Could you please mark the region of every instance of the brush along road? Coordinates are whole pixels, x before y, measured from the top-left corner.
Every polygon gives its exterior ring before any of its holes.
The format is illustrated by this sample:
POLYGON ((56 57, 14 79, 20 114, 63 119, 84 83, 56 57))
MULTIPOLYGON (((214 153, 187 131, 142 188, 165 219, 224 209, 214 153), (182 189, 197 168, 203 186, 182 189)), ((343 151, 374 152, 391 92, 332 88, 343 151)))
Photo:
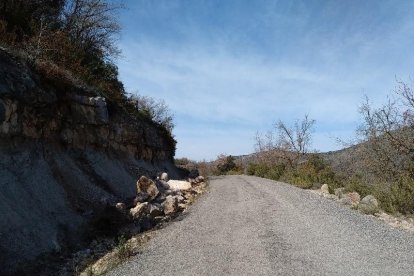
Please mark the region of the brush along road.
POLYGON ((314 194, 283 183, 247 176, 214 177, 210 182, 210 190, 195 205, 190 208, 187 216, 159 231, 143 250, 142 254, 137 255, 110 273, 110 275, 414 275, 414 235, 392 228, 372 217, 364 215, 314 194))

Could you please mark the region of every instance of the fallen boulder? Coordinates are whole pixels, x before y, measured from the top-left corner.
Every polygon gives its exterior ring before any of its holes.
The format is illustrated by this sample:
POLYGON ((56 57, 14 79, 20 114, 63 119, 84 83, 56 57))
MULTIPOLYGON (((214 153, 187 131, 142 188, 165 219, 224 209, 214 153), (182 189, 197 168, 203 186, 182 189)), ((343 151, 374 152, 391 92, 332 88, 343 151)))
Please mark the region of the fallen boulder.
POLYGON ((179 208, 178 204, 178 200, 176 196, 174 196, 169 195, 166 199, 163 204, 164 212, 165 215, 171 215, 175 214, 178 210, 179 208))
POLYGON ((150 217, 154 219, 155 218, 163 215, 163 211, 161 206, 157 204, 151 204, 150 203, 148 212, 150 217))
POLYGON ((138 220, 148 213, 149 209, 149 205, 148 202, 144 202, 144 203, 137 204, 135 207, 130 209, 130 214, 134 220, 138 220))
POLYGON ((341 203, 345 205, 351 205, 355 206, 359 204, 360 200, 360 196, 359 193, 355 192, 349 192, 351 193, 344 194, 340 200, 340 204, 341 203))
POLYGON ((358 206, 358 209, 362 212, 366 214, 374 214, 378 212, 379 210, 379 204, 376 198, 372 195, 368 195, 362 199, 358 206))
POLYGON ((157 180, 156 183, 157 188, 158 188, 161 193, 166 193, 164 192, 170 189, 170 185, 166 181, 162 180, 157 180))
POLYGON ((190 190, 192 187, 191 183, 186 181, 173 180, 169 180, 168 183, 169 186, 171 190, 190 190))
POLYGON ((149 198, 149 200, 152 200, 158 196, 159 192, 159 191, 154 181, 144 176, 141 176, 139 180, 137 182, 137 194, 141 193, 145 193, 148 194, 149 198))

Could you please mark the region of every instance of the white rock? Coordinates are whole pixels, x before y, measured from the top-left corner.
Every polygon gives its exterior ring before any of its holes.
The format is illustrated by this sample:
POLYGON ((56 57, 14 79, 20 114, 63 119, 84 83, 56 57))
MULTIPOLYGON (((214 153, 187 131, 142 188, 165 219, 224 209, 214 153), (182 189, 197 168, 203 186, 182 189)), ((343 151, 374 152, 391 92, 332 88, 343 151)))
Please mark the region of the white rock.
POLYGON ((321 187, 321 192, 324 194, 329 194, 329 189, 328 184, 323 184, 321 187))
POLYGON ((190 190, 192 187, 190 182, 184 181, 174 180, 170 180, 167 182, 170 187, 171 190, 190 190))
POLYGON ((160 180, 168 182, 169 180, 168 174, 165 172, 163 172, 160 177, 160 180))

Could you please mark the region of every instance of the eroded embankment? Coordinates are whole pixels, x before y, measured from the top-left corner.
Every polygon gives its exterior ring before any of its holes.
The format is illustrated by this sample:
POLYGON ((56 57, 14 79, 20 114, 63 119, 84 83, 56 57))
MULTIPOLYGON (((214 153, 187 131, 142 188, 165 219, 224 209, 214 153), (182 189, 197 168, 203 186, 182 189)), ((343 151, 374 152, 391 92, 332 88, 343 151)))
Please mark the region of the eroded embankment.
MULTIPOLYGON (((32 66, 0 49, 0 274, 8 273, 32 264, 40 257, 46 254, 63 255, 83 246, 91 237, 91 222, 95 222, 106 210, 121 201, 126 202, 133 200, 135 196, 135 183, 140 176, 145 175, 154 178, 158 172, 166 171, 174 178, 181 177, 172 162, 175 149, 175 142, 169 133, 157 124, 132 116, 119 104, 104 97, 94 90, 48 75, 40 73, 32 66)), ((112 221, 106 221, 101 230, 110 232, 112 228, 112 221)))

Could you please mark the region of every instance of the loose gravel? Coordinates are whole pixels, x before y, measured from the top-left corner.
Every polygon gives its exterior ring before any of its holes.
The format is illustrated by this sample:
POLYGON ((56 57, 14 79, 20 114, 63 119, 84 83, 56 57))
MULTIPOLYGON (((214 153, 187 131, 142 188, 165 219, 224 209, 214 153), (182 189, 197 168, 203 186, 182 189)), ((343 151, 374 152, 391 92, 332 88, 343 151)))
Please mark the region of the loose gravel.
POLYGON ((141 253, 108 274, 110 275, 414 275, 414 235, 391 227, 369 216, 365 216, 329 200, 287 184, 249 176, 227 176, 214 178, 210 183, 210 191, 190 208, 186 216, 158 232, 141 253))

